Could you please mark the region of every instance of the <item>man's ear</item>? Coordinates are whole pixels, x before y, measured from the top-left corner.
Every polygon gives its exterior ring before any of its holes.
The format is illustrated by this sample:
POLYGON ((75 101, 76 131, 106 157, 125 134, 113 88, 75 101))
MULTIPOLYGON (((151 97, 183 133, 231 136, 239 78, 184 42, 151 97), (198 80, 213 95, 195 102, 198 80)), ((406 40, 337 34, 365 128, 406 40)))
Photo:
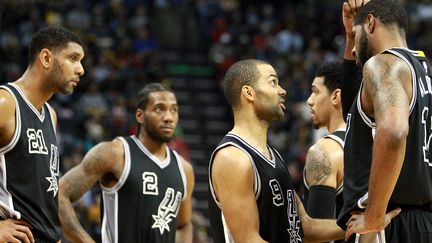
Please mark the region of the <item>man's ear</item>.
POLYGON ((338 88, 334 90, 331 95, 331 101, 333 105, 337 105, 341 103, 341 89, 338 88))
POLYGON ((135 116, 138 123, 141 124, 144 122, 144 110, 143 110, 140 108, 138 108, 135 113, 135 116))
POLYGON ((377 20, 372 14, 368 14, 366 24, 366 29, 368 33, 373 33, 375 29, 375 27, 377 20))
POLYGON ((252 86, 248 85, 244 85, 242 88, 241 93, 242 96, 249 101, 253 101, 255 98, 255 92, 252 86))
POLYGON ((46 48, 44 48, 40 51, 39 55, 39 59, 42 65, 45 69, 49 69, 51 67, 54 57, 51 51, 46 48))

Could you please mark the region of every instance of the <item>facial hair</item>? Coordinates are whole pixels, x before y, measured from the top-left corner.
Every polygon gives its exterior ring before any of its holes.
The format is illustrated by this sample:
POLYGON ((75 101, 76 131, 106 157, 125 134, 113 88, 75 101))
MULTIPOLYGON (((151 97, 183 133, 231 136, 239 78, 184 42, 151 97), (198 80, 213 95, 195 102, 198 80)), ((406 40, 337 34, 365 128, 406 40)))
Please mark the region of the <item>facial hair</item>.
POLYGON ((143 127, 146 133, 150 138, 154 140, 162 143, 166 143, 170 142, 173 136, 174 135, 169 136, 160 134, 157 130, 157 129, 147 117, 144 117, 144 120, 143 127))
POLYGON ((362 30, 362 34, 360 38, 359 52, 358 55, 361 66, 363 66, 372 55, 372 51, 370 47, 366 32, 363 28, 362 30))
POLYGON ((284 111, 280 108, 280 104, 279 102, 275 105, 269 103, 272 99, 265 94, 265 93, 258 89, 256 89, 257 99, 258 100, 266 102, 267 103, 257 103, 259 104, 255 109, 257 115, 260 120, 266 120, 270 121, 277 120, 282 120, 284 117, 284 111))
POLYGON ((57 59, 54 59, 53 62, 52 68, 47 78, 50 84, 52 84, 51 87, 56 91, 54 92, 59 92, 65 95, 69 95, 73 93, 74 89, 74 87, 69 85, 69 80, 66 80, 64 76, 63 71, 57 59))
POLYGON ((320 129, 320 127, 321 127, 319 123, 311 122, 314 124, 312 124, 314 129, 320 129))

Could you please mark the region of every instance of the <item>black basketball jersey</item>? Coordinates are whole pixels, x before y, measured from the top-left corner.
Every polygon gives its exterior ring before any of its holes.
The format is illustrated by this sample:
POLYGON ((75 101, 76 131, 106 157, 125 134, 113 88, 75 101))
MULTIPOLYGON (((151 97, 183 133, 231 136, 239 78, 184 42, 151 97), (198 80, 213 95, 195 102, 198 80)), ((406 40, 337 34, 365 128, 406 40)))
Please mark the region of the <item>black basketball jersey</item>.
POLYGON ((174 243, 177 225, 177 216, 182 202, 186 195, 186 179, 183 168, 181 159, 177 153, 167 147, 166 151, 167 155, 165 160, 161 161, 148 151, 136 136, 117 138, 123 143, 125 154, 125 160, 124 169, 118 182, 113 188, 107 188, 102 186, 103 192, 103 198, 104 212, 102 224, 102 242, 107 243, 145 243, 149 242, 156 243, 174 243))
MULTIPOLYGON (((412 99, 410 103, 409 118, 409 131, 407 139, 405 156, 401 172, 389 202, 389 207, 393 205, 410 207, 415 206, 423 206, 432 203, 432 160, 430 150, 430 145, 432 134, 431 128, 432 108, 432 101, 431 66, 428 62, 423 52, 400 48, 394 48, 383 52, 392 54, 404 60, 411 69, 412 77, 412 99)), ((344 154, 344 206, 338 220, 338 225, 344 228, 352 210, 364 209, 367 201, 368 184, 372 159, 372 149, 375 132, 375 121, 362 110, 361 100, 358 95, 352 106, 347 118, 347 131, 344 154)), ((361 84, 359 95, 363 88, 361 84)))
POLYGON ((31 225, 31 230, 34 236, 42 240, 51 241, 58 241, 61 237, 62 233, 58 216, 58 196, 59 158, 54 124, 49 104, 45 103, 40 113, 28 100, 24 95, 20 88, 12 83, 10 83, 0 87, 10 93, 14 98, 16 106, 15 112, 16 126, 12 141, 0 150, 0 205, 2 212, 4 218, 10 218, 23 219, 31 225))
POLYGON ((264 155, 238 136, 229 132, 222 140, 211 156, 209 167, 209 179, 210 185, 209 200, 210 220, 213 237, 215 243, 229 243, 234 242, 228 228, 221 210, 220 205, 214 193, 212 182, 211 173, 214 155, 219 150, 228 146, 234 146, 243 151, 249 156, 253 167, 255 177, 254 188, 260 223, 259 234, 265 240, 272 243, 287 242, 293 243, 302 242, 302 230, 296 203, 294 188, 287 167, 279 154, 274 148, 268 147, 272 156, 272 160, 267 159, 264 155))
MULTIPOLYGON (((331 139, 339 143, 342 149, 344 148, 344 142, 346 131, 345 129, 341 129, 333 132, 324 136, 324 139, 331 139)), ((335 216, 336 218, 339 214, 343 206, 343 180, 336 188, 336 195, 335 216)), ((308 184, 306 180, 305 170, 303 170, 303 174, 304 190, 304 205, 307 205, 307 201, 309 197, 310 186, 308 184)))

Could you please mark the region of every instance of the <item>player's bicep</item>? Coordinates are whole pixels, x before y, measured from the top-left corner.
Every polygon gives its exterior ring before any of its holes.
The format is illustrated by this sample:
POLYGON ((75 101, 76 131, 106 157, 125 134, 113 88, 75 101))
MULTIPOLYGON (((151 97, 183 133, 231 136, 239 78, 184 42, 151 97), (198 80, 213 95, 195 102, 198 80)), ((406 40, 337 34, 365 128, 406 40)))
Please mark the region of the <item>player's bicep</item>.
POLYGON ((318 143, 316 145, 312 146, 309 150, 307 154, 306 160, 305 167, 306 180, 309 186, 320 185, 326 185, 333 172, 331 163, 330 158, 327 152, 322 144, 318 143))
POLYGON ((259 226, 259 219, 254 190, 254 174, 252 166, 252 162, 245 153, 234 147, 227 147, 217 152, 214 159, 211 173, 213 186, 215 190, 216 196, 221 205, 222 211, 229 228, 233 236, 236 241, 244 242, 249 237, 253 237, 258 234, 259 226))
POLYGON ((84 157, 81 163, 70 170, 66 174, 61 177, 60 182, 60 189, 63 195, 65 195, 71 199, 71 201, 75 201, 78 199, 87 191, 106 173, 111 172, 113 161, 119 156, 113 156, 113 151, 111 143, 104 142, 97 145, 90 150, 84 157))
POLYGON ((399 58, 393 55, 388 54, 386 55, 383 54, 376 56, 366 63, 363 73, 364 81, 364 95, 362 95, 362 105, 372 113, 377 122, 389 122, 391 125, 394 121, 393 117, 400 117, 399 121, 408 116, 410 99, 412 98, 412 83, 407 81, 411 81, 411 73, 407 64, 399 58))
POLYGON ((184 171, 186 178, 186 185, 187 187, 185 191, 186 195, 185 199, 182 201, 179 212, 178 217, 178 227, 181 227, 187 224, 191 221, 192 207, 192 194, 194 189, 195 183, 194 173, 192 165, 188 162, 186 162, 183 158, 182 161, 184 171))
POLYGON ((13 135, 15 131, 15 103, 13 99, 11 94, 6 91, 7 90, 0 89, 0 144, 0 148, 8 144, 12 139, 13 135))

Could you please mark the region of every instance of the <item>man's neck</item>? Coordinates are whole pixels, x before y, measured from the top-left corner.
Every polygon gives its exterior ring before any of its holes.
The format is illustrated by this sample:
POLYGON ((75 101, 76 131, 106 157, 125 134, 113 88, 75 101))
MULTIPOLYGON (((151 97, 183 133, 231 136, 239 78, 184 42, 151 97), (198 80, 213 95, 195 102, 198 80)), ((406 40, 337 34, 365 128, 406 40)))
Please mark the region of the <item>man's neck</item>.
POLYGON ((36 74, 35 70, 28 68, 22 76, 17 80, 14 83, 21 89, 25 96, 35 108, 39 111, 41 111, 44 104, 46 102, 52 97, 53 93, 45 91, 41 85, 44 81, 40 76, 36 74))
POLYGON ((167 156, 166 151, 167 144, 162 142, 156 141, 148 136, 145 132, 141 131, 138 137, 139 140, 149 152, 155 156, 161 161, 163 161, 166 157, 167 156))
POLYGON ((253 119, 235 119, 235 123, 234 127, 231 132, 239 136, 261 152, 269 158, 270 158, 270 154, 267 147, 267 133, 269 125, 268 122, 260 121, 253 119))
POLYGON ((331 116, 328 125, 325 127, 328 129, 329 133, 332 133, 336 131, 337 130, 341 129, 345 129, 346 127, 346 125, 343 119, 342 115, 342 111, 341 110, 338 114, 331 116))

